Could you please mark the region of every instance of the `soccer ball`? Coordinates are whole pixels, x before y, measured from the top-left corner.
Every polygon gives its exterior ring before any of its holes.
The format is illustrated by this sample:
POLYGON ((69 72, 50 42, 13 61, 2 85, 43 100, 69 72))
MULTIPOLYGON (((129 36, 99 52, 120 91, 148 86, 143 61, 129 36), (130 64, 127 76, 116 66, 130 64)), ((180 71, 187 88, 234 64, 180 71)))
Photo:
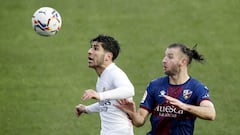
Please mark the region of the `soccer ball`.
POLYGON ((62 20, 60 14, 54 9, 50 7, 42 7, 35 11, 35 12, 32 17, 32 26, 36 33, 42 36, 49 36, 56 35, 60 29, 62 24, 62 20))

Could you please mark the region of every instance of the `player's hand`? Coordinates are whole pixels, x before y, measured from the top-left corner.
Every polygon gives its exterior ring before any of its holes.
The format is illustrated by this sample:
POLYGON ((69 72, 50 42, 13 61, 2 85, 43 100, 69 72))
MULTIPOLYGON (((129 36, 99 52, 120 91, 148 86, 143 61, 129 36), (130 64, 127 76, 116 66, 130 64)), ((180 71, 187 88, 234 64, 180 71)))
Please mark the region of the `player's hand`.
POLYGON ((134 103, 134 101, 130 101, 126 99, 121 99, 123 100, 118 100, 119 104, 117 105, 118 104, 113 105, 125 112, 131 116, 135 113, 136 113, 135 101, 134 103))
POLYGON ((184 110, 185 104, 179 100, 175 98, 165 95, 164 96, 167 102, 175 106, 179 107, 179 108, 184 110))
POLYGON ((85 105, 80 104, 75 107, 76 111, 76 114, 78 118, 82 113, 86 113, 86 110, 85 105))
POLYGON ((84 95, 83 93, 82 100, 94 99, 99 100, 100 100, 100 96, 99 95, 95 90, 89 89, 87 90, 85 90, 84 95))

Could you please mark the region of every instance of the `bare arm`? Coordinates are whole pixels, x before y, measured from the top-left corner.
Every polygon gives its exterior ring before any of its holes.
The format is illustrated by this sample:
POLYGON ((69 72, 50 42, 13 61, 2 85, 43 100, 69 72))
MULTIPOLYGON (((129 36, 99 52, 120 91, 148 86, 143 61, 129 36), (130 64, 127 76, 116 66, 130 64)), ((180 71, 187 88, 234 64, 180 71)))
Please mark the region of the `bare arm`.
POLYGON ((185 110, 187 111, 193 114, 194 114, 199 117, 203 119, 210 120, 215 120, 216 114, 214 106, 209 100, 203 100, 200 104, 200 106, 187 105, 186 103, 185 110))
POLYGON ((135 102, 133 101, 129 101, 125 99, 124 100, 120 100, 119 105, 114 105, 117 107, 127 113, 132 120, 134 126, 135 125, 137 127, 139 127, 143 125, 144 125, 145 122, 149 114, 150 113, 146 110, 141 108, 137 111, 136 112, 135 102))
POLYGON ((140 108, 139 108, 138 112, 131 117, 133 122, 133 126, 134 125, 137 127, 143 126, 144 125, 149 114, 149 113, 146 109, 140 108))
POLYGON ((177 106, 185 111, 187 111, 195 115, 200 118, 207 120, 215 120, 216 114, 214 106, 212 102, 208 100, 204 100, 199 104, 201 105, 197 106, 186 104, 182 102, 177 99, 165 95, 164 97, 167 99, 170 104, 177 106))

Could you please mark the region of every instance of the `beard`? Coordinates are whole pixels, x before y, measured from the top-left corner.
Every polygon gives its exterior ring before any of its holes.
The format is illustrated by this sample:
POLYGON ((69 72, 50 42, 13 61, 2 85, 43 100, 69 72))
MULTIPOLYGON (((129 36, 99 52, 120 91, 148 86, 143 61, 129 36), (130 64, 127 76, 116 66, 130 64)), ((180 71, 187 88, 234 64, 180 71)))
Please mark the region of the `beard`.
POLYGON ((102 66, 104 62, 104 59, 105 55, 102 55, 96 58, 94 58, 89 61, 88 62, 88 67, 91 68, 95 69, 102 66))
POLYGON ((165 74, 169 76, 173 76, 179 73, 180 72, 180 68, 177 66, 175 66, 173 67, 168 70, 164 71, 165 74))

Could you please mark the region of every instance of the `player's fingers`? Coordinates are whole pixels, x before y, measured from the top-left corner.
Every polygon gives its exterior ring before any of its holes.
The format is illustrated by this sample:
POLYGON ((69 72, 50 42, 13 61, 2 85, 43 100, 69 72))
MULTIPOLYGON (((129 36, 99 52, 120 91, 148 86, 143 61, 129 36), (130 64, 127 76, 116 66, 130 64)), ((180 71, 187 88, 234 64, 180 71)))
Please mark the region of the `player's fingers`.
POLYGON ((88 93, 84 93, 82 97, 82 100, 85 100, 89 98, 89 94, 88 93))
POLYGON ((85 100, 86 96, 84 95, 80 98, 83 100, 85 100))
POLYGON ((130 102, 126 99, 123 99, 121 100, 122 104, 128 104, 130 102))
POLYGON ((164 97, 168 102, 171 98, 172 97, 165 95, 164 95, 164 97))
POLYGON ((79 112, 77 111, 75 111, 76 116, 79 117, 79 112))
POLYGON ((80 104, 76 106, 75 105, 75 110, 76 110, 82 105, 80 104))
POLYGON ((123 99, 118 99, 120 100, 117 100, 119 104, 123 104, 123 99))
POLYGON ((121 104, 122 104, 121 100, 117 100, 118 103, 121 104))
POLYGON ((80 116, 80 112, 78 108, 76 108, 75 111, 76 116, 79 117, 80 116))
POLYGON ((127 104, 128 102, 128 100, 127 99, 123 99, 123 104, 127 104))

